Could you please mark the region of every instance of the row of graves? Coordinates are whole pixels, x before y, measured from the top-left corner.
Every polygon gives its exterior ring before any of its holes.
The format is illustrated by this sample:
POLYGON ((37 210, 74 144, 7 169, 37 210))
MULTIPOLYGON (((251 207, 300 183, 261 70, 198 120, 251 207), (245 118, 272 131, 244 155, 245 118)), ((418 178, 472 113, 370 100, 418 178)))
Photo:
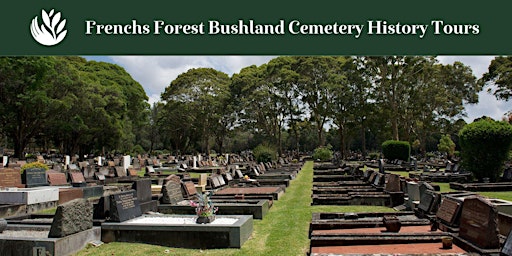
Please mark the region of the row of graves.
MULTIPOLYGON (((375 178, 379 174, 383 175, 382 189, 383 193, 392 192, 402 193, 403 204, 396 205, 387 201, 383 204, 372 202, 372 205, 385 205, 393 208, 397 211, 386 213, 367 212, 339 213, 318 212, 313 214, 309 232, 310 242, 310 255, 424 255, 512 255, 512 203, 506 200, 486 198, 474 192, 464 191, 444 193, 439 193, 439 187, 429 182, 415 179, 405 178, 395 174, 383 173, 367 169, 361 179, 369 185, 378 188, 375 178)), ((352 201, 353 204, 359 204, 359 201, 352 201)), ((368 191, 364 190, 358 193, 363 194, 368 191)))
MULTIPOLYGON (((275 201, 281 197, 302 166, 302 163, 293 163, 283 159, 273 163, 237 162, 222 167, 217 163, 192 159, 192 168, 187 168, 188 158, 174 158, 172 166, 167 159, 122 156, 108 161, 97 158, 92 161, 76 162, 69 158, 69 163, 51 165, 51 169, 26 169, 21 176, 20 167, 25 163, 11 159, 0 171, 0 216, 0 250, 0 255, 70 255, 84 248, 87 244, 98 245, 107 242, 135 242, 187 248, 240 248, 252 234, 253 219, 263 219, 275 201), (197 215, 190 202, 198 203, 200 196, 207 195, 218 210, 210 224, 196 224, 197 215), (57 207, 56 214, 35 214, 41 209, 57 207), (176 168, 178 172, 172 175, 164 175, 158 168, 176 168), (199 178, 191 178, 190 173, 201 167, 210 168, 208 173, 198 169, 199 178), (143 166, 147 172, 143 178, 137 174, 143 166)), ((242 158, 233 157, 236 161, 242 158)))

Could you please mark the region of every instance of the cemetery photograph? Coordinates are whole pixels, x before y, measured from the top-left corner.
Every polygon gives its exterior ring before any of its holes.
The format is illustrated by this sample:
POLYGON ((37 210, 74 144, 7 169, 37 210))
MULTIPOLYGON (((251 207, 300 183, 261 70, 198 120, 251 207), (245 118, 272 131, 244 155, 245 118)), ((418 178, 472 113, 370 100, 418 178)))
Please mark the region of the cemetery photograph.
POLYGON ((259 56, 237 57, 177 56, 164 63, 165 56, 0 56, 0 255, 48 255, 52 256, 125 255, 297 255, 312 256, 347 255, 512 255, 512 103, 512 56, 476 56, 464 59, 434 56, 259 56))

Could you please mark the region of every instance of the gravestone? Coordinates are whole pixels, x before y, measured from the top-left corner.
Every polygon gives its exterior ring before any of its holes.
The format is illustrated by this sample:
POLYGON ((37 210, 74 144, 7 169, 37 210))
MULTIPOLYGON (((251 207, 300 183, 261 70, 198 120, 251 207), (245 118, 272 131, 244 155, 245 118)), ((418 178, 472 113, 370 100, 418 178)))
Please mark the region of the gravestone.
POLYGON ((212 177, 211 178, 212 186, 213 188, 217 188, 221 186, 219 181, 216 177, 216 176, 212 177))
POLYGON ((22 183, 20 171, 15 169, 9 168, 3 168, 5 169, 0 169, 0 187, 16 187, 21 188, 25 186, 22 183))
POLYGON ((109 197, 110 203, 110 216, 109 220, 113 222, 121 222, 141 216, 142 214, 139 202, 136 197, 136 191, 132 190, 128 190, 130 191, 126 191, 110 195, 109 197))
POLYGON ((123 155, 122 164, 123 169, 124 167, 125 172, 125 174, 131 164, 131 156, 129 155, 125 155, 124 157, 123 155))
POLYGON ((199 186, 206 186, 207 184, 207 174, 200 174, 199 180, 198 183, 199 186))
POLYGON ((153 167, 154 166, 146 166, 146 173, 150 174, 154 174, 155 172, 155 171, 153 167))
POLYGON ((8 165, 8 156, 3 156, 2 166, 5 167, 8 165))
POLYGON ((433 191, 428 190, 424 192, 420 200, 420 205, 419 203, 418 209, 419 209, 424 212, 424 213, 429 214, 433 211, 434 205, 437 199, 437 196, 435 192, 433 191))
POLYGON ((69 185, 67 179, 66 175, 65 173, 57 172, 47 172, 48 180, 49 184, 53 186, 65 185, 69 185))
POLYGON ((222 186, 226 185, 226 183, 223 177, 221 176, 223 175, 218 175, 214 177, 216 177, 216 178, 219 182, 220 186, 222 186))
POLYGON ((80 170, 84 170, 88 165, 89 167, 89 162, 85 161, 81 162, 79 162, 78 165, 80 169, 80 170))
POLYGON ((46 170, 42 168, 32 168, 30 169, 26 169, 22 177, 22 179, 24 175, 25 183, 26 187, 29 188, 41 186, 47 186, 48 184, 47 179, 46 170))
POLYGON ((81 169, 76 165, 76 164, 72 163, 68 165, 68 169, 74 171, 72 170, 77 171, 81 169))
POLYGON ((162 186, 162 203, 167 204, 176 204, 184 200, 182 189, 181 182, 177 182, 174 180, 169 180, 166 184, 162 186))
POLYGON ((189 197, 193 196, 197 194, 197 188, 196 190, 195 185, 193 182, 187 181, 189 182, 184 182, 183 185, 186 195, 189 197))
POLYGON ((136 169, 130 168, 129 167, 128 172, 129 176, 136 177, 138 176, 138 173, 136 169))
POLYGON ((458 226, 457 222, 461 206, 461 202, 457 201, 457 200, 445 197, 442 201, 436 214, 436 217, 440 220, 448 225, 453 227, 458 226))
POLYGON ((498 212, 495 206, 489 201, 479 196, 470 196, 464 199, 460 220, 459 233, 460 237, 484 249, 496 249, 500 247, 498 224, 498 212))
POLYGON ((120 166, 115 166, 115 170, 117 178, 118 177, 123 177, 127 176, 126 169, 124 167, 120 166))
POLYGON ((99 172, 95 173, 95 176, 97 180, 101 181, 105 181, 106 177, 105 179, 105 175, 99 172))
POLYGON ((229 182, 233 180, 233 178, 231 174, 229 173, 225 173, 223 174, 224 176, 226 181, 229 182))
POLYGON ((109 167, 115 167, 116 165, 114 161, 108 161, 107 163, 109 167))
POLYGON ((377 173, 374 180, 373 185, 376 186, 381 186, 383 182, 384 176, 385 175, 381 173, 377 173))
POLYGON ((58 238, 63 237, 84 231, 93 228, 93 208, 91 203, 84 199, 75 199, 68 202, 62 204, 58 206, 52 223, 48 237, 51 238, 58 238))
POLYGON ((69 169, 69 166, 71 162, 70 161, 70 157, 69 155, 65 155, 64 161, 65 169, 69 169))
POLYGON ((384 164, 385 164, 383 159, 379 159, 378 164, 379 169, 379 173, 384 174, 385 172, 384 168, 384 164))
POLYGON ((239 178, 243 178, 244 177, 240 169, 236 169, 235 172, 237 177, 239 178))
POLYGON ((368 181, 371 185, 372 184, 375 182, 376 177, 378 173, 379 172, 372 172, 369 177, 368 181))
POLYGON ((512 255, 512 234, 510 233, 509 233, 505 242, 501 250, 500 255, 501 256, 508 256, 512 255))
POLYGON ((420 198, 424 195, 427 190, 434 191, 435 191, 434 187, 428 183, 426 182, 421 182, 419 186, 419 192, 420 198))
POLYGON ((135 181, 132 185, 132 189, 136 190, 137 194, 137 199, 138 199, 140 203, 149 201, 152 199, 151 186, 151 179, 140 179, 135 181))
POLYGON ((388 174, 387 184, 386 182, 385 190, 389 192, 397 192, 401 191, 400 188, 400 176, 395 174, 390 174, 389 176, 388 174))
POLYGON ((83 173, 84 178, 93 178, 96 171, 95 167, 92 165, 87 166, 84 170, 83 173))
POLYGON ((80 172, 69 172, 71 182, 74 183, 85 183, 86 181, 84 175, 80 172))
POLYGON ((415 203, 419 203, 421 198, 420 199, 419 188, 419 184, 415 182, 407 182, 407 187, 408 197, 407 206, 412 210, 416 209, 415 208, 415 203))

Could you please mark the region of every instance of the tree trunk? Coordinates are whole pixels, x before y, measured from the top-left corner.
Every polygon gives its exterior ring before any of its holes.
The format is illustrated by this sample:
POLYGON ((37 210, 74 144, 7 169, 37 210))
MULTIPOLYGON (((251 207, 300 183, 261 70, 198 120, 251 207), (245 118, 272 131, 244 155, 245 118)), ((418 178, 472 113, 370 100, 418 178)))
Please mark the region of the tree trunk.
POLYGON ((361 135, 362 151, 362 156, 365 157, 366 157, 366 135, 364 121, 362 121, 361 124, 361 135))
POLYGON ((344 159, 345 157, 345 139, 343 126, 339 126, 338 133, 339 133, 340 145, 340 149, 341 159, 344 159))

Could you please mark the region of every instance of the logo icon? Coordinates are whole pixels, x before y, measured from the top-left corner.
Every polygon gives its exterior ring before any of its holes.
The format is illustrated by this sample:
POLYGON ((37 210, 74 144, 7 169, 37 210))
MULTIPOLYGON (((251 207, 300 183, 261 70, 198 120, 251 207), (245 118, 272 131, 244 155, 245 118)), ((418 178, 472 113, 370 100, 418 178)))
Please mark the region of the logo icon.
POLYGON ((59 12, 55 13, 54 8, 48 13, 43 9, 41 15, 43 23, 40 27, 38 21, 37 15, 32 21, 30 27, 31 33, 34 39, 39 43, 46 46, 52 46, 57 44, 61 42, 65 37, 68 31, 64 29, 66 23, 66 19, 61 20, 61 13, 59 12))

